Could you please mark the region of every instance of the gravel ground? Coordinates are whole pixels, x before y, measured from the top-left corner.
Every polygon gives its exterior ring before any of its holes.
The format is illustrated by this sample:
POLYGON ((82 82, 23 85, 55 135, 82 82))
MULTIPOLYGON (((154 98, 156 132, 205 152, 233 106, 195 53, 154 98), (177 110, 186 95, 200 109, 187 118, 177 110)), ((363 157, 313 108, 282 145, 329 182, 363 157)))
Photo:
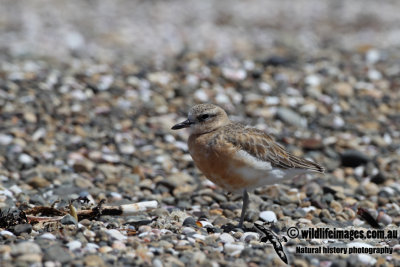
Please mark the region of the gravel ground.
MULTIPOLYGON (((286 236, 289 227, 308 228, 325 227, 363 230, 372 229, 375 220, 383 230, 398 229, 400 222, 400 67, 397 1, 345 1, 248 1, 244 3, 177 1, 117 1, 113 2, 75 1, 6 1, 0 11, 0 199, 0 261, 2 266, 65 266, 284 266, 271 243, 262 241, 260 234, 252 230, 253 222, 274 221, 270 229, 280 236, 286 236), (242 196, 228 194, 205 179, 191 161, 186 143, 188 133, 170 131, 171 126, 183 119, 191 105, 205 102, 215 103, 226 109, 233 120, 253 125, 270 133, 293 154, 314 159, 326 167, 326 174, 300 177, 283 185, 256 189, 252 195, 244 231, 229 226, 238 224, 242 196), (68 214, 62 221, 29 224, 17 215, 31 208, 45 206, 68 211, 70 200, 85 198, 89 203, 72 202, 77 210, 96 206, 103 198, 109 206, 153 200, 158 201, 158 209, 129 216, 105 216, 78 221, 68 214)), ((400 266, 399 239, 348 240, 287 238, 283 243, 290 264, 297 266, 400 266), (391 247, 394 253, 314 254, 298 253, 296 247, 391 247)))

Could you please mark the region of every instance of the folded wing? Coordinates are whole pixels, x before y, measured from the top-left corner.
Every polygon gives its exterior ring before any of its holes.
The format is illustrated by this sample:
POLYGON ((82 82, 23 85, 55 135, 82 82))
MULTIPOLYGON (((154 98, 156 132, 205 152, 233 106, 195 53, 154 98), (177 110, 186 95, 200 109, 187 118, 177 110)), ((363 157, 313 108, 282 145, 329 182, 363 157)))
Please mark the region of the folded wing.
POLYGON ((261 161, 270 162, 272 166, 284 169, 290 169, 295 168, 304 169, 321 173, 324 173, 324 168, 317 163, 297 157, 286 151, 283 147, 276 143, 272 137, 266 133, 255 128, 246 128, 239 124, 232 128, 231 134, 225 135, 225 139, 239 150, 243 150, 254 157, 261 161))

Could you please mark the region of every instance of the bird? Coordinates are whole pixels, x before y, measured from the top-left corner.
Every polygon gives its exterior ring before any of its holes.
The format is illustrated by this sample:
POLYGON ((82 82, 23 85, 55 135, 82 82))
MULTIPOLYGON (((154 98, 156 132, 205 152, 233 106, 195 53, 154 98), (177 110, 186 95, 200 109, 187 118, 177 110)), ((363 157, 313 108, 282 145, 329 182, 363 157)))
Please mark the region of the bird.
POLYGON ((324 168, 318 163, 298 157, 290 153, 274 140, 272 136, 261 130, 231 121, 223 108, 213 104, 197 104, 190 108, 187 119, 173 126, 171 130, 177 130, 189 127, 190 134, 188 140, 188 150, 196 166, 210 181, 231 193, 243 193, 243 203, 238 227, 242 228, 249 201, 249 191, 261 186, 278 184, 302 174, 309 173, 324 173, 324 168))

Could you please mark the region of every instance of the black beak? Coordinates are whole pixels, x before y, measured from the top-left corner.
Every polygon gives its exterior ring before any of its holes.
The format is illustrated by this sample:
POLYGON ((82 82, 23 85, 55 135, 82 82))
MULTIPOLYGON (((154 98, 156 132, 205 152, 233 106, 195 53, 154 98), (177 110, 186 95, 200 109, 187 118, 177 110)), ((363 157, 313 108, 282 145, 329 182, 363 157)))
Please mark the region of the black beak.
POLYGON ((186 128, 190 127, 191 123, 192 124, 194 123, 192 122, 188 119, 184 121, 175 125, 170 129, 175 130, 176 130, 184 128, 186 128))

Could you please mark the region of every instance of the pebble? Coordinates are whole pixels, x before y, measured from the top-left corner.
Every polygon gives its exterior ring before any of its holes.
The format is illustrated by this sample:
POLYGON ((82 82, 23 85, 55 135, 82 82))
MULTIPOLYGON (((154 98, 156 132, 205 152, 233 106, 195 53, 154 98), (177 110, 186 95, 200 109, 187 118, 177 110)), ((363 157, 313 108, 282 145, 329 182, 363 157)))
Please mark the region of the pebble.
POLYGON ((227 243, 231 243, 235 242, 235 240, 231 235, 227 233, 224 233, 220 235, 219 238, 220 239, 222 243, 226 244, 227 243))
POLYGON ((260 211, 259 217, 266 222, 277 222, 277 218, 275 213, 272 211, 262 211, 261 213, 260 211))
POLYGON ((22 154, 20 154, 18 158, 19 162, 28 166, 32 165, 34 163, 34 159, 29 155, 24 153, 22 154))
POLYGON ((232 256, 239 255, 244 248, 245 248, 244 245, 238 244, 226 243, 224 246, 224 251, 232 256))
POLYGON ((103 267, 107 266, 103 260, 99 255, 88 255, 84 257, 83 261, 85 265, 85 266, 102 267, 103 267))
POLYGON ((361 165, 366 164, 369 160, 369 158, 364 154, 358 151, 352 150, 348 150, 341 154, 341 160, 342 166, 347 167, 357 167, 361 165))
POLYGON ((81 242, 77 240, 74 240, 69 242, 66 245, 69 249, 70 250, 72 251, 80 249, 82 247, 82 243, 81 242))
POLYGON ((240 237, 240 241, 243 242, 248 243, 253 240, 258 240, 260 239, 260 235, 258 233, 254 232, 246 232, 240 237))
POLYGON ((33 242, 25 241, 12 246, 11 247, 11 254, 16 256, 26 254, 40 254, 42 251, 40 247, 40 246, 33 242))
POLYGON ((37 238, 39 238, 51 240, 56 240, 56 236, 52 235, 54 234, 49 233, 45 233, 41 235, 37 238))
POLYGON ((77 225, 77 222, 75 218, 69 214, 65 215, 60 221, 62 224, 67 225, 73 225, 71 224, 77 225))
POLYGON ((119 231, 115 229, 107 229, 106 231, 108 235, 114 239, 121 241, 126 240, 127 238, 127 236, 123 234, 119 231))
POLYGON ((377 260, 370 255, 364 254, 358 254, 358 258, 361 264, 364 264, 364 266, 371 266, 375 265, 375 264, 377 260))
POLYGON ((297 113, 290 109, 286 108, 278 108, 277 113, 276 112, 278 119, 279 119, 286 123, 290 124, 288 125, 293 125, 295 126, 304 128, 307 127, 307 120, 299 115, 297 113))
POLYGON ((182 225, 185 226, 197 226, 196 221, 193 217, 186 217, 188 218, 184 218, 186 219, 184 220, 182 225))
POLYGON ((19 235, 23 233, 28 233, 29 235, 32 231, 32 225, 30 224, 19 224, 14 227, 14 231, 13 231, 15 235, 19 235))
POLYGON ((27 184, 31 185, 34 188, 44 188, 50 186, 51 183, 44 178, 39 176, 37 176, 32 178, 27 181, 27 184))

